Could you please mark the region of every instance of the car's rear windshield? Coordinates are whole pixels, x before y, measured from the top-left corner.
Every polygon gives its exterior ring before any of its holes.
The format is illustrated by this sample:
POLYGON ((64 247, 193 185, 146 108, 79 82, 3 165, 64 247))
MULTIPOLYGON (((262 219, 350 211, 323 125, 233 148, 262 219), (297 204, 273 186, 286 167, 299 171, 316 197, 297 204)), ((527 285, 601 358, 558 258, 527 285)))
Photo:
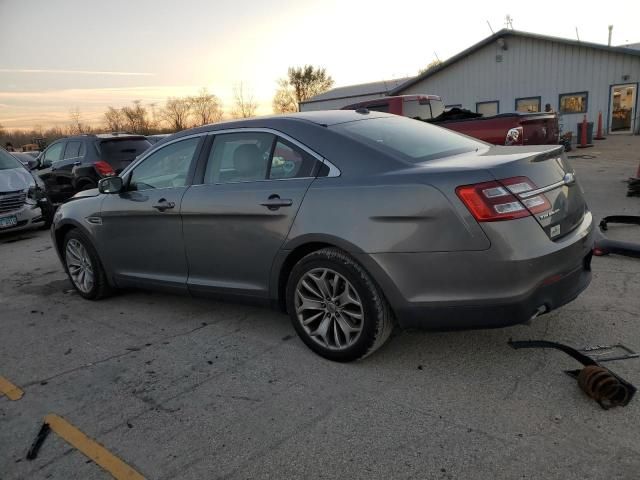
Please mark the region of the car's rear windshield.
POLYGON ((5 170, 9 169, 22 168, 22 164, 14 157, 3 149, 0 149, 0 170, 5 170))
POLYGON ((399 154, 406 160, 413 163, 418 163, 433 159, 477 150, 486 146, 484 143, 445 129, 421 121, 398 116, 375 118, 337 124, 332 127, 361 142, 387 152, 399 154))
POLYGON ((106 161, 111 161, 132 160, 145 151, 152 145, 146 138, 122 138, 120 139, 114 139, 104 140, 100 142, 100 151, 102 159, 106 161))

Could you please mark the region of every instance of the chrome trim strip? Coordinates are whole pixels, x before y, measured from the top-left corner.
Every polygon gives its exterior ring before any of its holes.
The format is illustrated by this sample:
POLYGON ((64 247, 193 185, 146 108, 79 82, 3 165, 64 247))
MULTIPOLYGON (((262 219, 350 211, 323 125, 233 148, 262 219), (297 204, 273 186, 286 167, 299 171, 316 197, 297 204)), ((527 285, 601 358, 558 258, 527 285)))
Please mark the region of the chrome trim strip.
POLYGON ((519 194, 518 193, 518 197, 524 199, 538 195, 557 188, 562 186, 566 184, 565 179, 547 186, 519 194))
POLYGON ((152 148, 145 152, 137 159, 125 168, 119 175, 122 179, 134 168, 152 154, 164 147, 183 140, 203 136, 232 133, 244 133, 253 132, 270 133, 281 137, 295 145, 329 167, 329 173, 326 177, 338 177, 341 173, 339 169, 325 158, 297 140, 284 133, 274 129, 262 127, 242 127, 238 128, 214 130, 192 134, 177 138, 162 144, 160 148, 152 148))

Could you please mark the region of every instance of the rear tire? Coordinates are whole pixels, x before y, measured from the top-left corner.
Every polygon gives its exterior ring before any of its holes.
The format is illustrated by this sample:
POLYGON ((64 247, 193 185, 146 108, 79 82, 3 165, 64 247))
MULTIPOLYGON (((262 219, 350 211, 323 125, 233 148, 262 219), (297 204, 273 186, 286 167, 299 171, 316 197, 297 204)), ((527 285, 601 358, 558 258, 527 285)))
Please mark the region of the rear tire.
POLYGON ((98 300, 109 296, 113 293, 113 289, 108 283, 105 272, 100 261, 97 253, 91 241, 84 233, 77 229, 68 232, 64 238, 62 248, 62 256, 64 263, 65 269, 73 286, 76 290, 83 298, 91 300, 98 300))
POLYGON ((310 349, 327 359, 340 362, 348 362, 363 358, 371 354, 386 342, 392 332, 394 324, 392 312, 384 296, 371 277, 356 261, 345 252, 336 248, 326 248, 311 253, 303 258, 294 266, 288 279, 286 293, 287 309, 294 327, 302 340, 310 349))

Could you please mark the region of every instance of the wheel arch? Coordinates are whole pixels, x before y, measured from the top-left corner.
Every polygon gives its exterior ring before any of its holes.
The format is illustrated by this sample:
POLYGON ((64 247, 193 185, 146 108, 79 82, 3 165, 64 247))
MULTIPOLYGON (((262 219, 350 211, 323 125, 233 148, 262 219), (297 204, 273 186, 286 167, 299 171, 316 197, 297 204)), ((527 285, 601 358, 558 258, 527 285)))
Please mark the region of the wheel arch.
POLYGON ((285 244, 278 254, 274 262, 272 269, 270 295, 276 306, 282 311, 286 313, 286 287, 289 276, 295 264, 305 256, 315 251, 325 248, 337 248, 349 253, 364 253, 361 248, 339 238, 328 235, 322 235, 310 234, 298 238, 285 244))

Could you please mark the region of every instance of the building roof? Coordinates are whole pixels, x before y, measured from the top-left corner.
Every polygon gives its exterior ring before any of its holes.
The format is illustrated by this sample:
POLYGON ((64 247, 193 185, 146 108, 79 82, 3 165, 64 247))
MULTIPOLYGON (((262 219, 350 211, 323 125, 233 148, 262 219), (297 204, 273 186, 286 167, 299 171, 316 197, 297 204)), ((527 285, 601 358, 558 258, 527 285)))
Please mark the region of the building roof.
POLYGON ((302 104, 311 103, 329 100, 341 99, 361 96, 366 95, 385 94, 399 86, 405 83, 413 77, 406 77, 396 79, 380 81, 362 84, 339 87, 317 95, 301 103, 302 104))
POLYGON ((636 43, 632 43, 623 45, 621 45, 621 47, 635 49, 640 50, 640 42, 636 43))
POLYGON ((529 38, 595 49, 606 51, 612 53, 620 53, 628 55, 640 56, 640 50, 628 46, 616 47, 600 44, 544 35, 509 29, 503 29, 473 45, 443 62, 439 65, 428 70, 421 74, 409 79, 404 83, 396 87, 389 92, 389 95, 395 95, 407 88, 429 77, 462 59, 472 54, 478 50, 502 37, 512 36, 517 37, 529 38))

